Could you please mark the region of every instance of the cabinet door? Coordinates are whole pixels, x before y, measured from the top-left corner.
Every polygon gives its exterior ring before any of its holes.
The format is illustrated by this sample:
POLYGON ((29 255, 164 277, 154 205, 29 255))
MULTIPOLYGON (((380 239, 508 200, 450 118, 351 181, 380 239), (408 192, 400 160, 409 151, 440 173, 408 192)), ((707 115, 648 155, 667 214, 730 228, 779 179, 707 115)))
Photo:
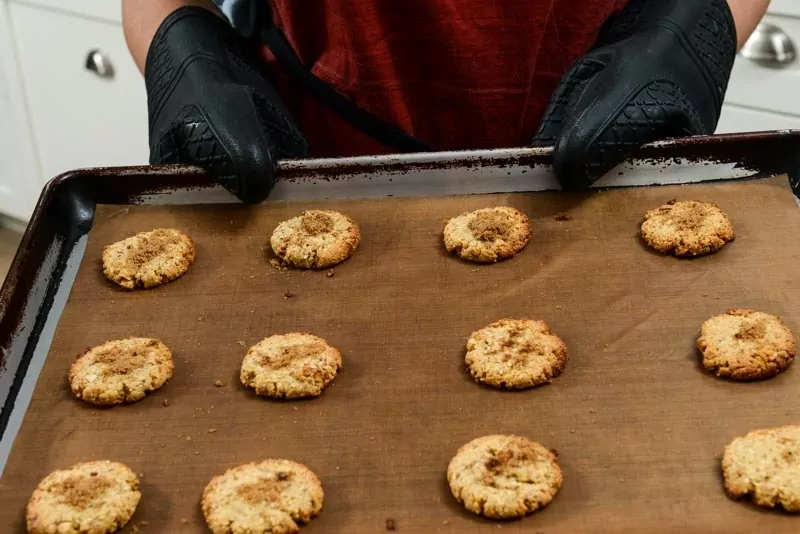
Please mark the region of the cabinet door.
POLYGON ((19 1, 19 3, 45 7, 50 9, 79 14, 95 18, 104 19, 115 22, 121 22, 122 17, 121 0, 15 0, 11 0, 11 3, 19 1))
MULTIPOLYGON (((764 65, 743 57, 741 53, 737 58, 728 88, 726 102, 740 105, 796 115, 800 115, 800 99, 796 98, 800 90, 800 59, 788 60, 781 67, 764 65)), ((800 46, 800 19, 767 15, 763 23, 772 25, 796 46, 800 46)))
POLYGON ((784 129, 800 129, 800 117, 740 107, 726 103, 723 107, 722 114, 716 132, 717 134, 747 132, 779 130, 784 129))
POLYGON ((24 90, 18 72, 12 33, 5 6, 0 5, 0 213, 22 220, 27 220, 32 212, 43 184, 39 175, 25 103, 24 90))
POLYGON ((143 81, 129 54, 120 25, 94 21, 19 4, 10 4, 10 11, 17 44, 19 62, 28 98, 28 106, 42 171, 46 179, 75 168, 143 164, 148 162, 146 94, 143 81), (94 51, 114 70, 104 77, 87 68, 87 58, 94 51))

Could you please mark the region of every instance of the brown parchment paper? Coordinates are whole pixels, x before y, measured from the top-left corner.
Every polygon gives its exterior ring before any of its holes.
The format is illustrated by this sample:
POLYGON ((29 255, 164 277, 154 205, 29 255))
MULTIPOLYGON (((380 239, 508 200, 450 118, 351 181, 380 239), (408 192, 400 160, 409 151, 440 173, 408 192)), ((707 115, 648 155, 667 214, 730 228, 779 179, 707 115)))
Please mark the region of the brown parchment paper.
POLYGON ((713 378, 701 370, 694 344, 703 320, 730 307, 755 307, 782 316, 793 329, 800 329, 800 213, 784 178, 755 182, 615 190, 580 196, 557 193, 287 203, 260 206, 100 207, 77 279, 0 485, 0 532, 24 532, 24 504, 40 479, 52 470, 95 458, 122 461, 141 474, 143 498, 132 522, 142 532, 206 532, 198 500, 209 478, 241 463, 279 456, 305 463, 321 477, 325 492, 324 511, 302 533, 380 533, 392 518, 398 532, 720 532, 799 532, 800 518, 728 500, 722 489, 718 458, 732 438, 754 429, 800 421, 800 369, 794 368, 774 379, 746 385, 713 378), (562 491, 546 509, 522 520, 497 524, 469 514, 451 497, 444 474, 457 447, 476 437, 493 433, 519 433, 558 450, 565 481, 562 491), (547 386, 522 392, 501 392, 473 384, 463 366, 465 338, 473 331, 503 317, 543 318, 569 344, 570 360, 563 375, 547 386), (175 352, 175 378, 161 390, 132 405, 97 410, 72 398, 65 378, 72 360, 89 346, 130 335, 159 337, 175 352), (258 398, 238 384, 239 366, 248 346, 271 334, 297 330, 314 332, 341 349, 345 366, 333 385, 314 401, 276 402, 258 398), (342 210, 358 220, 364 237, 359 251, 329 278, 325 272, 282 272, 268 265, 267 240, 277 222, 313 206, 342 210), (197 241, 197 261, 188 274, 170 285, 147 291, 125 292, 106 282, 98 266, 102 246, 136 232, 164 226, 183 229, 197 241), (732 216, 738 238, 717 255, 682 261, 650 252, 639 241, 638 230, 643 212, 674 197, 715 201, 732 216), (475 266, 446 255, 440 240, 444 219, 465 210, 500 204, 516 206, 532 217, 533 241, 516 259, 490 266, 475 266), (574 219, 559 223, 552 215, 567 211, 574 219))

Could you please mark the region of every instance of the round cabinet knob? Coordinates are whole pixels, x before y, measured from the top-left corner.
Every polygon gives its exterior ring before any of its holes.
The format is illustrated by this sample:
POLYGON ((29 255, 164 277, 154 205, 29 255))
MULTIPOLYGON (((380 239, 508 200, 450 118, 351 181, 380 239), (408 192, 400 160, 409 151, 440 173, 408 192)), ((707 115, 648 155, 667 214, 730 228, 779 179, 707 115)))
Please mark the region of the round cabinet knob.
POLYGON ((114 75, 114 68, 108 56, 98 50, 91 50, 87 55, 85 63, 86 69, 93 72, 98 76, 102 78, 112 78, 114 75))
POLYGON ((794 42, 785 32, 775 25, 761 22, 743 47, 740 53, 743 57, 764 66, 774 68, 782 68, 794 62, 797 56, 797 52, 794 42))

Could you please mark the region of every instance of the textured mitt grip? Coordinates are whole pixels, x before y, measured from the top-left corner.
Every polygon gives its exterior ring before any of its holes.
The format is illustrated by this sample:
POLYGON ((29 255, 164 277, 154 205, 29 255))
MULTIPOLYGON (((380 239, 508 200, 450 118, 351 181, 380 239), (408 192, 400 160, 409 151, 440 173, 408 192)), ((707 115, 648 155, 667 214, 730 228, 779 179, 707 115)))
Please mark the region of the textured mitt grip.
POLYGON ((186 163, 202 166, 228 189, 246 202, 257 202, 266 198, 274 184, 274 171, 277 158, 307 155, 307 146, 274 88, 261 70, 259 60, 227 22, 207 10, 196 7, 186 7, 175 11, 166 18, 155 35, 146 60, 145 73, 150 123, 150 150, 152 163, 186 163))
POLYGON ((534 140, 535 144, 555 144, 554 170, 561 184, 569 189, 586 187, 636 151, 643 144, 666 137, 713 133, 716 127, 736 52, 736 32, 732 15, 725 0, 632 0, 626 9, 602 29, 597 45, 571 68, 555 92, 534 140))

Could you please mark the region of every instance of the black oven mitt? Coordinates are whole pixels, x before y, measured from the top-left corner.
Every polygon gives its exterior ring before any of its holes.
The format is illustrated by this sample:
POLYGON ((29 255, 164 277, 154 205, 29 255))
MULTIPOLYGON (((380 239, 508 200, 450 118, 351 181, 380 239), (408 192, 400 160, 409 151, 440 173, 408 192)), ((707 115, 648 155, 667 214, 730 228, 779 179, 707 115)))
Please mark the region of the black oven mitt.
POLYGON ((195 164, 208 170, 219 182, 245 202, 254 203, 265 199, 273 187, 276 161, 283 158, 302 157, 307 154, 307 145, 275 90, 262 71, 258 59, 240 35, 223 19, 203 8, 186 6, 170 14, 160 26, 150 46, 145 67, 145 80, 148 98, 149 117, 150 163, 174 163, 195 164))
POLYGON ((533 142, 535 146, 555 146, 553 163, 556 176, 564 188, 573 189, 587 187, 646 143, 662 138, 714 133, 737 50, 737 36, 733 18, 726 0, 631 0, 623 11, 604 25, 592 50, 574 64, 563 78, 552 97, 533 142))

